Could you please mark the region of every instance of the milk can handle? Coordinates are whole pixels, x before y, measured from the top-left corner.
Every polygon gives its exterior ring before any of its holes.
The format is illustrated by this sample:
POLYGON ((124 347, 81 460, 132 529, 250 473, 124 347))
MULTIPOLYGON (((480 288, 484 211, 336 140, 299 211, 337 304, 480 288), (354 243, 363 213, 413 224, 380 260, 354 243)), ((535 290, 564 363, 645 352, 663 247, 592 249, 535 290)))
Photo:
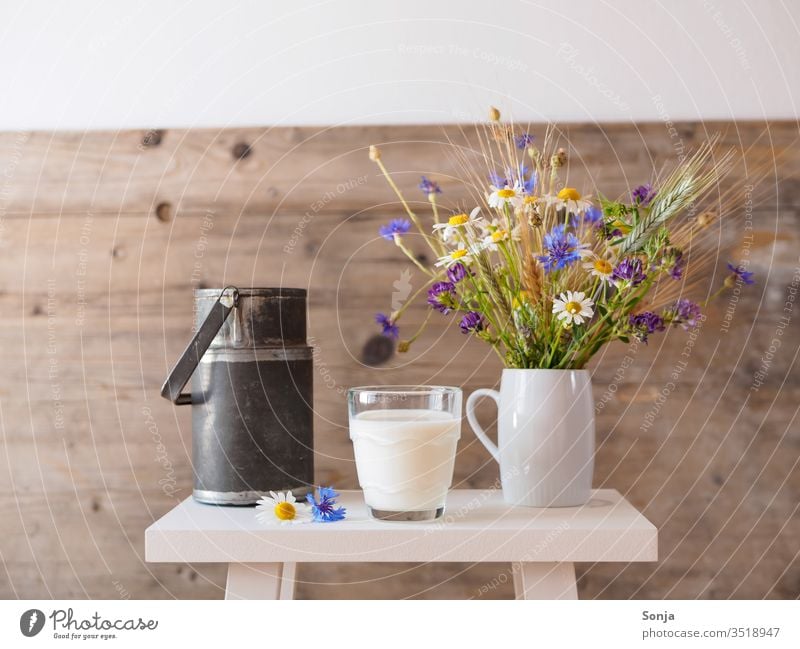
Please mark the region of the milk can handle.
POLYGON ((191 394, 182 392, 194 372, 202 357, 221 328, 231 311, 238 305, 239 297, 239 290, 233 286, 228 286, 223 290, 194 336, 167 378, 161 390, 161 396, 177 405, 184 405, 191 404, 191 394), (222 300, 228 290, 232 291, 230 306, 226 305, 222 300))

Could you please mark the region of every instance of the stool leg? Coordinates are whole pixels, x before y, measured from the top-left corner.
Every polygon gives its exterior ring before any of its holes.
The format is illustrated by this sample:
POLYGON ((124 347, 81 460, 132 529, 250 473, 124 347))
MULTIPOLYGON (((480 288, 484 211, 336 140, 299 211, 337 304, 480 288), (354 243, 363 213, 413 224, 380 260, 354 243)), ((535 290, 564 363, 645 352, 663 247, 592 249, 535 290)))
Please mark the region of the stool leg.
POLYGON ((296 577, 296 563, 283 563, 283 571, 280 592, 280 600, 294 600, 296 577))
POLYGON ((524 562, 512 564, 513 575, 516 599, 577 599, 577 589, 574 566, 571 562, 550 563, 544 562, 524 562))
POLYGON ((292 599, 294 591, 295 564, 273 563, 230 563, 228 569, 225 599, 292 599))

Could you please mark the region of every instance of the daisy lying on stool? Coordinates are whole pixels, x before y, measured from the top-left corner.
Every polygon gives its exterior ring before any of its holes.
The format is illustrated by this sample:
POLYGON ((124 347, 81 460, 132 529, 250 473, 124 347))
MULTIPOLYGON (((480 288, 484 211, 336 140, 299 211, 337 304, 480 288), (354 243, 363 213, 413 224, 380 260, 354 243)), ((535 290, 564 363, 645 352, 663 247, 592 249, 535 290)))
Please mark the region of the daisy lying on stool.
POLYGON ((292 492, 270 492, 270 496, 262 498, 256 506, 256 517, 262 524, 295 524, 313 522, 333 522, 345 519, 346 509, 342 507, 336 507, 336 499, 339 495, 332 487, 317 487, 317 499, 313 493, 307 495, 308 503, 298 502, 292 492))
POLYGON ((295 497, 289 490, 286 493, 280 492, 270 492, 270 497, 265 497, 258 501, 256 508, 256 517, 261 523, 268 524, 278 523, 283 524, 291 524, 306 523, 312 520, 311 508, 307 504, 297 502, 295 497))

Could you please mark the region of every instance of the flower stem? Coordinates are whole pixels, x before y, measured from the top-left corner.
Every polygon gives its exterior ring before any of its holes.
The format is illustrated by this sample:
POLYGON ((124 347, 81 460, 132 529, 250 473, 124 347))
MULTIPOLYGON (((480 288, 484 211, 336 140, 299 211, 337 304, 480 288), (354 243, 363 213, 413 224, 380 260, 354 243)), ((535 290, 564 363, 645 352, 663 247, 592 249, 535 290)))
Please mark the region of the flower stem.
POLYGON ((395 238, 395 243, 414 264, 425 274, 430 277, 435 277, 437 273, 434 273, 424 266, 422 264, 416 257, 405 245, 401 240, 400 236, 396 235, 395 238))

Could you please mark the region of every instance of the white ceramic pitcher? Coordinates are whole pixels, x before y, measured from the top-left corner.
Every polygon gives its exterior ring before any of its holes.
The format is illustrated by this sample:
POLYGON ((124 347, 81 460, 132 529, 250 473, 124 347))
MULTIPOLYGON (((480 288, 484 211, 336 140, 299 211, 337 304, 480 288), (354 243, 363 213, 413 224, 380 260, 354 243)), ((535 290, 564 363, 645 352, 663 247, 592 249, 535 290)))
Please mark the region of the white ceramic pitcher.
POLYGON ((590 499, 593 471, 595 442, 594 411, 590 374, 587 370, 503 369, 500 392, 489 389, 478 389, 470 395, 466 404, 467 419, 476 435, 499 464, 504 500, 509 504, 536 507, 565 507, 585 504, 590 499), (484 395, 494 399, 498 407, 498 445, 493 444, 477 420, 475 413, 476 402, 484 395))

